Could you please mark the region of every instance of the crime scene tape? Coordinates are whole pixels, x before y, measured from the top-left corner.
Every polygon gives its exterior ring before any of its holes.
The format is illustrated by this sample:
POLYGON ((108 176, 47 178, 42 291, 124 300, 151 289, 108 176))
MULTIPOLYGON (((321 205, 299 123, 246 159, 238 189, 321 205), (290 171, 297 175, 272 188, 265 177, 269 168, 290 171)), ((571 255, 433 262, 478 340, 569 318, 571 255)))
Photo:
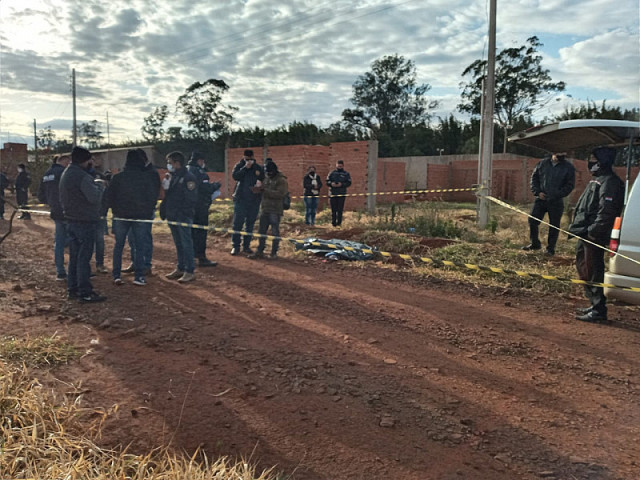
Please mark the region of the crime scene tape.
MULTIPOLYGON (((114 217, 113 220, 144 223, 173 225, 191 228, 196 228, 228 234, 236 234, 271 240, 287 241, 295 245, 302 245, 309 244, 315 246, 323 246, 335 250, 342 249, 353 252, 361 252, 386 258, 395 257, 424 263, 436 267, 447 266, 476 271, 481 271, 507 275, 513 275, 528 278, 587 286, 616 289, 634 292, 640 292, 640 287, 628 287, 605 283, 591 282, 583 280, 502 268, 445 260, 439 260, 430 257, 382 251, 375 249, 360 249, 352 247, 302 240, 294 238, 255 233, 249 233, 242 231, 236 231, 226 228, 199 225, 190 223, 144 219, 129 219, 114 217)), ((37 210, 25 210, 31 213, 42 214, 49 213, 37 210)))
MULTIPOLYGON (((484 197, 495 203, 509 209, 533 219, 538 220, 542 223, 563 233, 567 234, 571 238, 575 237, 575 235, 559 227, 557 227, 543 220, 540 220, 525 212, 517 208, 512 206, 505 202, 494 197, 486 195, 488 196, 484 197)), ((598 244, 589 240, 584 238, 579 238, 583 241, 597 247, 610 253, 613 255, 616 255, 627 260, 640 265, 640 261, 636 260, 618 252, 613 251, 606 247, 598 244)))

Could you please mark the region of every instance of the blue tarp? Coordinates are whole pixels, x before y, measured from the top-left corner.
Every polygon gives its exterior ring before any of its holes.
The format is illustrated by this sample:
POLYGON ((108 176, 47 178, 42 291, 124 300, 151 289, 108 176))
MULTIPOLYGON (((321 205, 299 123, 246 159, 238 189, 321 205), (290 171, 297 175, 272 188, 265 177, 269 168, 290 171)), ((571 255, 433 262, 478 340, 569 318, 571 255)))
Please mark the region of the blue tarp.
POLYGON ((323 255, 329 259, 338 260, 338 259, 351 260, 370 260, 374 258, 373 254, 361 251, 364 249, 375 251, 375 248, 366 245, 361 243, 337 239, 324 240, 313 237, 304 239, 304 244, 295 243, 296 250, 305 250, 318 255, 323 255), (350 247, 356 249, 356 251, 348 251, 343 247, 350 247), (325 246, 331 244, 339 248, 332 248, 325 246), (316 245, 312 245, 313 241, 316 245), (317 245, 319 243, 322 245, 317 245))

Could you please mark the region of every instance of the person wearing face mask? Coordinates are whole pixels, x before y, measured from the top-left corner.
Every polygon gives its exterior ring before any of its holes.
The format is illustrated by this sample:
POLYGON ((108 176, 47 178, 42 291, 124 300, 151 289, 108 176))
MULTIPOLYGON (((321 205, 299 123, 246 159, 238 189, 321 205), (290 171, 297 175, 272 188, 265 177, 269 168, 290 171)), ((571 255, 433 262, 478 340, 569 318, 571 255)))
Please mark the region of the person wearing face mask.
MULTIPOLYGON (((214 193, 220 189, 220 183, 216 182, 211 182, 205 168, 205 155, 199 152, 193 152, 187 168, 191 174, 195 176, 198 184, 198 200, 196 206, 194 218, 194 224, 203 227, 207 227, 209 223, 209 211, 213 198, 214 193)), ((218 263, 210 260, 206 257, 206 249, 208 230, 204 228, 192 228, 192 234, 195 258, 198 258, 198 267, 215 267, 218 263)))
POLYGON ((331 172, 327 178, 327 184, 330 188, 330 202, 332 213, 332 224, 334 227, 342 225, 343 212, 346 198, 347 188, 351 186, 351 178, 349 173, 344 170, 344 163, 342 160, 338 160, 336 164, 336 169, 331 172))
POLYGON ((9 187, 10 183, 7 177, 4 172, 0 171, 0 219, 4 219, 5 207, 5 189, 9 187))
MULTIPOLYGON (((259 234, 266 235, 270 225, 271 227, 271 235, 278 237, 280 234, 279 227, 284 211, 283 205, 284 199, 288 191, 288 183, 286 177, 279 171, 275 162, 271 161, 265 165, 266 177, 261 188, 263 193, 259 224, 259 234)), ((257 251, 249 256, 249 258, 263 258, 266 245, 266 238, 262 236, 259 239, 259 243, 257 251)), ((279 239, 273 239, 270 255, 270 259, 276 259, 279 245, 279 239)))
POLYGON ((308 225, 315 225, 315 220, 319 197, 319 192, 322 185, 320 178, 316 173, 315 165, 308 168, 308 173, 303 177, 304 201, 306 209, 305 218, 305 223, 308 225))
MULTIPOLYGON (((536 218, 529 218, 530 244, 521 248, 526 251, 538 250, 542 247, 538 236, 540 221, 547 212, 549 218, 549 222, 552 226, 559 227, 564 209, 564 200, 573 190, 575 186, 575 170, 572 164, 565 160, 565 153, 556 153, 539 162, 534 169, 531 178, 531 191, 536 198, 530 215, 536 218)), ((549 228, 546 252, 547 256, 553 256, 559 233, 558 228, 549 228)))
POLYGON ((248 149, 244 153, 243 158, 233 167, 232 178, 237 182, 233 195, 234 204, 233 231, 238 232, 244 229, 247 234, 243 236, 239 233, 234 233, 232 237, 232 249, 230 253, 234 256, 240 254, 241 236, 242 238, 242 252, 248 254, 254 253, 250 247, 255 222, 259 212, 262 195, 262 183, 265 178, 263 166, 256 164, 253 151, 248 149))
MULTIPOLYGON (((175 151, 167 154, 167 169, 170 173, 170 178, 165 178, 162 183, 165 190, 165 196, 160 207, 161 218, 173 222, 192 224, 198 197, 197 179, 187 170, 185 157, 181 152, 175 151)), ((181 283, 191 282, 196 278, 194 274, 195 265, 194 258, 193 242, 191 232, 191 227, 187 226, 168 224, 176 247, 177 257, 177 264, 175 269, 165 277, 169 279, 174 279, 181 283)))
MULTIPOLYGON (((16 202, 20 208, 27 208, 28 200, 28 189, 31 183, 31 178, 28 172, 27 172, 25 164, 20 163, 17 168, 18 172, 15 182, 16 202)), ((22 212, 18 219, 31 220, 30 212, 22 212)))
POLYGON ((64 171, 60 179, 59 188, 60 199, 65 217, 69 239, 69 259, 67 279, 68 299, 77 299, 83 303, 92 303, 104 301, 106 297, 100 295, 94 290, 90 280, 91 270, 90 263, 94 247, 96 232, 101 216, 103 189, 100 179, 95 181, 88 171, 92 153, 81 147, 74 147, 71 154, 71 163, 64 171))
MULTIPOLYGON (((613 165, 616 155, 616 150, 609 147, 599 147, 593 150, 588 166, 593 178, 588 184, 577 203, 572 224, 569 228, 569 232, 579 238, 576 249, 576 265, 580 279, 596 283, 602 283, 604 279, 604 250, 596 245, 605 246, 609 242, 615 219, 621 214, 624 203, 624 183, 613 171, 613 165), (584 238, 596 244, 586 243, 584 238)), ((607 314, 606 299, 603 288, 584 285, 585 293, 591 304, 590 307, 577 309, 576 314, 576 319, 589 322, 607 322, 607 314)))

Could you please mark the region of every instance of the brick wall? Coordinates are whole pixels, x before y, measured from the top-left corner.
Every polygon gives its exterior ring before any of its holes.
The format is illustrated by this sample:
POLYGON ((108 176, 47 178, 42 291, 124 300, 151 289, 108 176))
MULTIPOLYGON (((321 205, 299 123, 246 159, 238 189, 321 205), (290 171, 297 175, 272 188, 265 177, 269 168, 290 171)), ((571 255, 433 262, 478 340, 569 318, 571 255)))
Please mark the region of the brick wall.
POLYGON ((28 159, 27 144, 6 142, 0 152, 1 162, 0 166, 3 172, 13 181, 17 175, 17 165, 21 163, 27 165, 28 159))
MULTIPOLYGON (((378 160, 377 167, 377 184, 376 191, 380 192, 403 191, 405 182, 405 165, 401 163, 389 162, 378 160)), ((399 193, 394 195, 383 195, 377 196, 377 202, 380 203, 403 202, 405 197, 399 193)))

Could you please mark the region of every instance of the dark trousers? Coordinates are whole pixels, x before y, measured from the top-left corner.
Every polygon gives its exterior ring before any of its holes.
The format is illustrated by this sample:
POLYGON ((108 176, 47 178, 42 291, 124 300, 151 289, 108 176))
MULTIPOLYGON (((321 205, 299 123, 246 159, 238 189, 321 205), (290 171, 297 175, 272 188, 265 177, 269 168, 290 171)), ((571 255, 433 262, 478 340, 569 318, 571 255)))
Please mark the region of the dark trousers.
POLYGON ((315 196, 305 196, 304 201, 306 209, 305 218, 305 223, 308 225, 315 225, 315 220, 317 208, 318 207, 319 197, 315 196))
POLYGON ((0 217, 3 217, 5 212, 5 205, 4 192, 1 192, 0 195, 0 217))
POLYGON ((96 231, 98 227, 98 223, 76 223, 70 222, 67 226, 67 230, 69 238, 69 256, 67 288, 70 293, 77 293, 83 296, 88 295, 94 290, 90 281, 91 270, 90 263, 94 248, 96 231))
POLYGON ((340 226, 342 223, 343 212, 346 198, 345 196, 337 196, 335 197, 330 197, 330 202, 332 213, 332 226, 340 226))
MULTIPOLYGON (((576 251, 576 264, 578 273, 581 280, 598 283, 602 283, 604 280, 605 267, 604 256, 605 251, 602 249, 587 243, 582 240, 578 240, 576 251)), ((593 309, 597 312, 606 316, 607 313, 606 298, 603 287, 586 286, 584 288, 586 296, 589 300, 593 309)))
MULTIPOLYGON (((540 248, 539 231, 540 220, 543 219, 545 214, 548 213, 549 221, 548 223, 559 228, 564 208, 564 203, 562 199, 556 200, 546 200, 536 199, 530 214, 537 219, 529 218, 530 236, 531 245, 540 248)), ((551 252, 555 252, 555 248, 559 234, 559 229, 549 227, 547 246, 547 250, 551 252)))
MULTIPOLYGON (((176 248, 177 258, 177 270, 188 273, 193 273, 195 268, 193 248, 193 243, 191 233, 191 227, 187 226, 169 225, 176 248)), ((191 219, 184 220, 180 220, 180 222, 188 223, 192 223, 191 219)))
POLYGON ((105 239, 104 237, 108 229, 107 224, 106 218, 102 218, 99 223, 96 229, 95 242, 95 256, 96 266, 104 266, 105 248, 105 239))
POLYGON ((249 249, 252 238, 253 229, 258 215, 260 204, 259 202, 252 202, 236 201, 234 204, 233 229, 235 232, 239 232, 243 230, 248 234, 243 236, 239 233, 234 233, 232 236, 232 244, 234 248, 239 248, 242 236, 242 241, 243 249, 249 249))
MULTIPOLYGON (((271 227, 271 235, 274 236, 279 237, 280 234, 279 229, 281 218, 281 216, 275 213, 267 213, 263 212, 260 216, 259 227, 259 234, 266 235, 270 225, 271 227)), ((263 252, 266 246, 266 237, 260 237, 259 242, 258 251, 263 252)), ((277 253, 280 241, 279 239, 273 239, 271 253, 275 254, 277 253)))
MULTIPOLYGON (((153 242, 152 230, 153 224, 149 222, 140 222, 142 226, 141 228, 143 241, 142 244, 142 255, 144 268, 149 270, 152 268, 153 242)), ((131 256, 131 262, 134 266, 136 261, 136 255, 138 254, 131 231, 127 236, 128 243, 130 248, 131 256)), ((155 216, 149 219, 154 220, 155 216)))
MULTIPOLYGON (((207 229, 199 228, 192 228, 192 238, 195 258, 202 259, 206 258, 206 247, 208 231, 207 229)), ((193 221, 194 225, 199 225, 207 227, 209 223, 209 204, 204 207, 200 207, 196 209, 193 221)))
MULTIPOLYGON (((25 188, 25 190, 16 190, 16 201, 19 207, 19 208, 28 209, 28 192, 25 188)), ((22 212, 19 218, 24 219, 30 219, 30 212, 22 212)))
MULTIPOLYGON (((133 240, 134 246, 134 251, 144 251, 144 239, 145 229, 147 224, 133 221, 118 220, 114 220, 112 226, 112 230, 115 236, 115 243, 113 251, 113 263, 112 267, 113 279, 121 278, 122 260, 122 256, 127 237, 133 240)), ((144 278, 144 256, 133 254, 133 259, 135 278, 138 279, 144 278)))

